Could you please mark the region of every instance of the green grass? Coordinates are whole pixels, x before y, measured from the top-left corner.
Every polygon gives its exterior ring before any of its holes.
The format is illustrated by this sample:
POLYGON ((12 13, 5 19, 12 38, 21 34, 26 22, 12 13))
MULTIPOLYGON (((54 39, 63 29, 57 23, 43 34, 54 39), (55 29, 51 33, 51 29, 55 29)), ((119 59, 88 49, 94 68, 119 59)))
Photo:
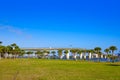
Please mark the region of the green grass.
POLYGON ((74 61, 56 60, 50 60, 32 59, 4 59, 0 60, 0 80, 120 80, 120 63, 104 63, 94 62, 78 61, 74 61))

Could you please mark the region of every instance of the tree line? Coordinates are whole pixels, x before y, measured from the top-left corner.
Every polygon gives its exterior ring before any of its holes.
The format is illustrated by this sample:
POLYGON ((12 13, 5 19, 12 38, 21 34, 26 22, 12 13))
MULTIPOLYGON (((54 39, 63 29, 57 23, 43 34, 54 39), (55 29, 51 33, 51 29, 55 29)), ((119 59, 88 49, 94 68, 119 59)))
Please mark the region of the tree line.
POLYGON ((20 48, 16 43, 11 44, 6 46, 3 46, 1 40, 0 42, 0 59, 3 58, 7 58, 9 56, 11 58, 15 58, 19 55, 21 55, 25 53, 25 51, 21 49, 20 48), (9 54, 11 55, 8 55, 9 54))
MULTIPOLYGON (((72 49, 68 50, 58 49, 57 51, 58 55, 57 55, 59 59, 62 59, 63 57, 63 52, 66 57, 66 59, 69 59, 70 58, 70 54, 69 53, 73 54, 72 55, 72 58, 75 60, 77 60, 78 55, 79 55, 79 59, 84 59, 85 61, 86 57, 86 52, 88 55, 88 59, 89 59, 93 58, 93 54, 96 54, 96 56, 98 59, 99 62, 102 55, 103 55, 102 50, 102 48, 98 47, 93 48, 95 49, 72 49)), ((7 57, 11 58, 15 58, 23 55, 24 54, 28 54, 28 57, 30 57, 30 53, 31 54, 34 52, 30 51, 25 52, 24 50, 20 49, 18 45, 15 43, 11 44, 7 46, 3 46, 1 40, 0 42, 0 59, 3 58, 9 58, 7 57)), ((48 59, 49 57, 50 59, 49 54, 52 54, 52 58, 56 58, 53 56, 56 56, 56 51, 54 50, 51 51, 47 50, 39 50, 35 52, 35 54, 37 57, 38 58, 46 58, 46 55, 48 59)), ((113 55, 116 53, 114 53, 117 49, 117 47, 115 46, 110 46, 110 47, 105 49, 104 52, 107 54, 105 55, 107 59, 110 59, 114 61, 117 56, 113 55)))

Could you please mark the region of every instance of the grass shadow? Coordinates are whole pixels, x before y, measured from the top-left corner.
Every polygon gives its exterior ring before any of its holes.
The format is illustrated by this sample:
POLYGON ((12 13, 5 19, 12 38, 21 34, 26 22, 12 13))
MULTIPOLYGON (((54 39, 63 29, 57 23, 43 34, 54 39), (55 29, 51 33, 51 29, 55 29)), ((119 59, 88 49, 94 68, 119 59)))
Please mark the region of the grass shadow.
POLYGON ((120 64, 105 64, 108 66, 120 66, 120 64))

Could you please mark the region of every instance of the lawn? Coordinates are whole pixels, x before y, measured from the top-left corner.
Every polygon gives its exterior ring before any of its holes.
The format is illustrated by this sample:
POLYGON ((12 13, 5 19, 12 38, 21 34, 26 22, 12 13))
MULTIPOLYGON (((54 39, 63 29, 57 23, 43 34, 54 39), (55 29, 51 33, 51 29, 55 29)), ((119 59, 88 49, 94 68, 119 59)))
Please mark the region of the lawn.
POLYGON ((120 63, 108 63, 102 62, 104 63, 97 62, 79 61, 75 61, 57 60, 51 60, 33 59, 4 59, 0 60, 0 80, 120 80, 120 63))

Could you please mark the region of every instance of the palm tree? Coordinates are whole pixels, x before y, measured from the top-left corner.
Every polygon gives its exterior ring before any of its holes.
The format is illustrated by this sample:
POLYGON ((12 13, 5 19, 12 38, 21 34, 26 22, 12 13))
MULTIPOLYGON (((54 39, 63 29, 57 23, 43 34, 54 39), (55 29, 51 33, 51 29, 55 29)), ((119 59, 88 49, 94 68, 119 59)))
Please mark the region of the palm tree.
POLYGON ((55 53, 57 52, 53 51, 51 52, 53 55, 53 59, 55 59, 55 53))
POLYGON ((25 51, 24 50, 20 50, 20 54, 19 54, 22 58, 25 53, 25 51))
POLYGON ((47 55, 51 54, 50 53, 50 51, 46 51, 47 55))
POLYGON ((39 51, 38 51, 34 54, 36 54, 38 58, 42 58, 43 54, 43 52, 39 51))
POLYGON ((10 47, 8 46, 4 46, 4 53, 5 51, 4 56, 6 58, 8 58, 8 55, 10 51, 10 47))
POLYGON ((20 49, 19 46, 16 46, 13 51, 16 59, 17 55, 18 57, 20 53, 20 49))
POLYGON ((108 54, 106 55, 108 60, 109 56, 110 55, 108 55, 110 51, 110 50, 111 49, 107 48, 103 51, 108 54))
POLYGON ((107 53, 108 56, 110 50, 111 49, 107 48, 103 51, 107 53))
POLYGON ((45 50, 42 51, 43 54, 42 58, 45 58, 46 54, 47 56, 47 51, 45 50))
POLYGON ((42 51, 43 55, 43 58, 47 58, 46 57, 50 52, 46 50, 44 50, 42 51))
POLYGON ((1 57, 1 56, 5 58, 7 58, 9 53, 11 52, 10 48, 7 46, 0 46, 0 59, 1 57))
POLYGON ((64 50, 60 49, 58 51, 59 58, 62 59, 62 51, 64 50))
POLYGON ((95 53, 94 49, 90 49, 91 57, 92 59, 93 57, 94 52, 95 53))
POLYGON ((111 46, 108 48, 112 51, 112 55, 114 55, 114 51, 118 49, 117 48, 116 46, 111 46))
POLYGON ((86 60, 86 49, 83 49, 82 52, 84 56, 84 60, 86 60))
POLYGON ((73 55, 73 59, 77 60, 76 59, 76 55, 78 51, 78 49, 72 49, 69 51, 71 51, 73 55))
POLYGON ((117 50, 117 47, 115 46, 110 46, 109 49, 110 49, 112 53, 111 60, 112 58, 112 62, 114 62, 115 58, 114 53, 115 50, 117 50))
POLYGON ((12 45, 11 43, 11 47, 13 48, 13 51, 17 45, 15 44, 17 43, 13 43, 12 45))
POLYGON ((13 56, 11 55, 10 57, 10 55, 12 52, 13 48, 9 45, 4 47, 5 53, 5 58, 9 57, 10 58, 13 56))
POLYGON ((79 54, 79 58, 82 59, 83 54, 82 56, 82 50, 78 50, 77 54, 78 53, 79 54))
POLYGON ((99 53, 102 49, 100 47, 96 47, 95 49, 94 47, 95 52, 99 55, 99 53))
POLYGON ((66 55, 66 59, 69 60, 69 52, 66 48, 66 50, 64 50, 64 52, 66 55))
POLYGON ((102 49, 100 47, 96 47, 94 49, 96 52, 100 52, 102 49))
POLYGON ((10 45, 12 47, 12 51, 11 51, 13 56, 14 56, 15 59, 16 57, 16 52, 15 47, 17 46, 16 43, 14 43, 10 45))
POLYGON ((47 55, 47 58, 50 59, 49 55, 50 53, 50 51, 46 51, 47 55))
POLYGON ((98 56, 98 60, 100 61, 101 54, 101 50, 103 50, 99 47, 95 47, 94 49, 96 53, 98 56))
POLYGON ((91 54, 90 50, 86 50, 87 54, 88 52, 89 58, 90 60, 91 58, 91 54))
POLYGON ((89 56, 89 61, 92 57, 92 53, 93 55, 94 51, 93 49, 89 49, 91 50, 87 50, 87 52, 89 56))
POLYGON ((34 53, 30 51, 29 51, 25 54, 28 54, 28 58, 30 58, 30 54, 34 53))
POLYGON ((19 46, 18 46, 14 43, 10 45, 6 46, 2 46, 1 44, 3 43, 0 41, 0 59, 2 55, 3 57, 3 52, 6 59, 8 57, 10 53, 14 54, 14 59, 15 57, 17 56, 15 55, 20 53, 20 49, 19 46))
POLYGON ((2 57, 5 57, 6 50, 6 46, 1 46, 2 50, 2 55, 1 53, 2 57))

